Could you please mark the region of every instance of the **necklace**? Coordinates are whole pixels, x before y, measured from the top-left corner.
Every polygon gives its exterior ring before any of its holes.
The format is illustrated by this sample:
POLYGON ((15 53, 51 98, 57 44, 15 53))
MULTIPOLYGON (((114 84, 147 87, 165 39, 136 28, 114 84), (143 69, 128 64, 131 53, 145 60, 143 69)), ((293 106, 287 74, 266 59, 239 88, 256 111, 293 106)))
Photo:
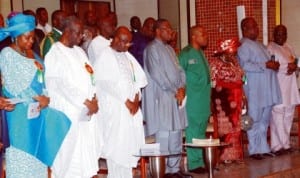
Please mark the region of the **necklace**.
POLYGON ((13 48, 20 54, 21 54, 21 55, 26 57, 27 55, 26 50, 23 50, 23 52, 17 44, 15 44, 13 48))

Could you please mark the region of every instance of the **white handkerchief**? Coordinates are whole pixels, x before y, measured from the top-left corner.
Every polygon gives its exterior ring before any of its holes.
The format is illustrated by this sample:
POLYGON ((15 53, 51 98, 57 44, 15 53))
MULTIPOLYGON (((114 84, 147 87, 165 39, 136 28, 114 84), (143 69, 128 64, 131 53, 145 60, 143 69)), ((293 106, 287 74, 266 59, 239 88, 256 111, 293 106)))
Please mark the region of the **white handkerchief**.
POLYGON ((9 98, 11 99, 7 99, 5 100, 9 101, 10 104, 16 104, 21 103, 27 101, 25 99, 17 98, 9 98))
POLYGON ((84 107, 81 112, 79 119, 79 121, 90 121, 91 117, 91 116, 86 115, 88 114, 88 108, 86 107, 84 107))
POLYGON ((180 106, 179 104, 179 109, 181 109, 185 107, 187 99, 187 95, 186 95, 183 100, 181 104, 180 106))

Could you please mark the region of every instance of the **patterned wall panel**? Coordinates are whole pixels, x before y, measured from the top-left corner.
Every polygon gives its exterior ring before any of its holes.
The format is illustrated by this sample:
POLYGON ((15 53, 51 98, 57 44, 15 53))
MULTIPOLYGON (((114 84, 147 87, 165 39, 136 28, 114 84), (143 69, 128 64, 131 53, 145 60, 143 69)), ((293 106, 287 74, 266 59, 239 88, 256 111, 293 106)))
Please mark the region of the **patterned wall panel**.
MULTIPOLYGON (((234 37, 238 37, 238 27, 237 20, 236 7, 241 5, 245 6, 245 11, 246 17, 251 16, 255 18, 259 26, 260 30, 259 40, 262 41, 262 0, 196 0, 196 24, 204 25, 207 29, 209 34, 209 45, 205 52, 207 57, 211 60, 213 52, 216 48, 217 41, 221 39, 225 39, 234 37)), ((272 34, 275 23, 276 18, 275 13, 275 0, 267 0, 268 8, 268 37, 269 41, 272 40, 272 34)))

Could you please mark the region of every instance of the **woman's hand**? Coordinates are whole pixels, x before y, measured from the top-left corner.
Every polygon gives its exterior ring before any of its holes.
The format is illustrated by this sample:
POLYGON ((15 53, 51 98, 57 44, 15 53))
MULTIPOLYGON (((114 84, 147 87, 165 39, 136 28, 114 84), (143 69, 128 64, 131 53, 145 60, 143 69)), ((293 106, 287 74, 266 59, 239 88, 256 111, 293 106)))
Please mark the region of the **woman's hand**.
POLYGON ((33 99, 39 102, 39 106, 40 110, 48 106, 49 102, 50 102, 50 98, 46 96, 42 95, 38 95, 38 96, 33 97, 33 99))
POLYGON ((14 109, 15 105, 11 104, 6 98, 2 97, 0 97, 0 109, 2 109, 8 111, 12 111, 14 109))

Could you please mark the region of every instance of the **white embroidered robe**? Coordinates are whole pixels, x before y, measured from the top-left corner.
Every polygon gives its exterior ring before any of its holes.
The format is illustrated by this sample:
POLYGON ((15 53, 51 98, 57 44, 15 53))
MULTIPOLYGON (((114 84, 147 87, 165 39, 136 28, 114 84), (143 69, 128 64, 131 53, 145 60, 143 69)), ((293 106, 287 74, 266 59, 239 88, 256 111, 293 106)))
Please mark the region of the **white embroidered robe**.
POLYGON ((90 118, 86 116, 88 109, 83 103, 87 99, 91 100, 95 93, 95 88, 92 83, 91 75, 84 66, 89 63, 88 59, 84 51, 78 46, 71 48, 65 46, 59 42, 55 42, 45 57, 45 77, 46 85, 50 99, 50 106, 51 106, 65 113, 72 121, 71 127, 55 160, 52 168, 53 176, 56 178, 89 178, 96 174, 98 169, 98 159, 100 155, 100 151, 98 145, 99 141, 98 137, 97 118, 93 115, 89 121, 85 120, 90 118))
POLYGON ((133 156, 139 152, 141 144, 144 144, 145 136, 144 138, 143 119, 140 108, 135 115, 131 115, 125 104, 126 100, 129 99, 133 102, 136 92, 140 94, 141 88, 145 87, 147 83, 146 77, 144 72, 138 63, 130 53, 126 52, 117 52, 110 47, 106 47, 98 57, 94 64, 97 94, 99 98, 99 107, 101 111, 99 115, 103 128, 103 140, 102 156, 113 161, 118 164, 129 168, 136 167, 139 157, 133 156))

